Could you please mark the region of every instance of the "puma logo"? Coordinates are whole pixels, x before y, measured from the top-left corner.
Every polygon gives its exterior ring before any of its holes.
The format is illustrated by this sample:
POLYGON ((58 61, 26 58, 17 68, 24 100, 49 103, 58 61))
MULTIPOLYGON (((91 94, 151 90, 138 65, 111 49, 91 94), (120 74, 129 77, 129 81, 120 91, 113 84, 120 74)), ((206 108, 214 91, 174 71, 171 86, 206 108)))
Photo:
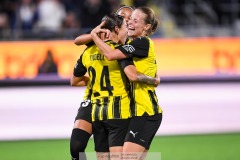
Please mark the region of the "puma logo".
POLYGON ((138 132, 134 133, 134 132, 130 130, 130 132, 129 133, 133 135, 134 139, 137 133, 138 135, 138 132))

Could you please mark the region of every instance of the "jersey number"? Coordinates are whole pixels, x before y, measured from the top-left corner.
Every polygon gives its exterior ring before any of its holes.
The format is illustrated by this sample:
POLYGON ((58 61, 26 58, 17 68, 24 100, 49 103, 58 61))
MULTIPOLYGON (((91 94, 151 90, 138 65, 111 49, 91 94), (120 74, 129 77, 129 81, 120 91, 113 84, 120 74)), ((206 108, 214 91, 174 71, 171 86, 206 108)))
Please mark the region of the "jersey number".
MULTIPOLYGON (((110 82, 109 75, 109 71, 108 66, 103 66, 103 68, 100 80, 100 85, 101 91, 108 91, 108 92, 110 96, 114 94, 112 92, 113 88, 113 85, 112 87, 110 82)), ((91 86, 93 87, 95 83, 96 75, 96 71, 93 67, 89 67, 88 70, 89 75, 93 76, 92 77, 91 86)), ((100 95, 99 92, 98 95, 100 95)), ((94 94, 96 94, 95 92, 94 94)))

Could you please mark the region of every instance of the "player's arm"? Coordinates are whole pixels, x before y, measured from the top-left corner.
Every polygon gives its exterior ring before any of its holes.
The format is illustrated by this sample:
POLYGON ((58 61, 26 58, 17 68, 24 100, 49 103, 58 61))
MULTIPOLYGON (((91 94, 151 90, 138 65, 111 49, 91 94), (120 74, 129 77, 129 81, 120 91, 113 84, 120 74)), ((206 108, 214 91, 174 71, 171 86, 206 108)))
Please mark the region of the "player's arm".
POLYGON ((125 67, 124 71, 130 81, 135 82, 139 82, 149 84, 156 86, 158 86, 158 85, 160 82, 160 78, 157 76, 154 78, 143 74, 137 71, 135 66, 131 65, 130 65, 126 67, 125 67))
MULTIPOLYGON (((85 45, 90 46, 94 44, 94 42, 90 33, 92 32, 90 31, 87 32, 87 33, 80 35, 74 40, 74 43, 77 45, 85 45)), ((100 36, 101 40, 103 40, 103 41, 108 38, 109 38, 110 34, 111 35, 110 31, 107 31, 107 33, 101 33, 100 36)))
MULTIPOLYGON (((99 36, 100 33, 104 33, 109 34, 109 31, 107 29, 103 29, 101 28, 104 24, 105 22, 103 21, 102 23, 91 31, 91 36, 93 40, 100 50, 104 55, 105 56, 107 60, 111 61, 112 60, 117 60, 125 58, 129 57, 128 56, 124 54, 119 50, 117 49, 113 49, 108 45, 102 41, 102 40, 99 36)), ((105 35, 108 37, 109 37, 109 35, 105 35)))
POLYGON ((89 82, 89 77, 85 76, 79 77, 75 77, 77 76, 72 75, 70 82, 71 86, 87 86, 88 80, 89 82))
POLYGON ((84 45, 92 41, 92 39, 91 34, 87 33, 85 34, 79 35, 74 41, 75 44, 78 45, 84 45))
POLYGON ((137 71, 137 70, 131 58, 127 58, 129 59, 123 59, 118 61, 120 65, 123 69, 126 75, 130 81, 135 82, 139 82, 149 84, 156 86, 160 83, 160 79, 159 76, 157 76, 154 78, 141 73, 137 71))
POLYGON ((74 68, 73 74, 70 81, 71 86, 86 86, 88 81, 89 81, 89 77, 85 76, 85 75, 87 71, 86 67, 83 65, 82 60, 82 56, 84 55, 81 55, 76 64, 74 68))
POLYGON ((100 34, 98 33, 106 33, 109 31, 105 29, 102 29, 101 26, 103 26, 104 22, 101 23, 101 24, 92 30, 91 35, 93 40, 100 50, 108 60, 117 60, 126 58, 131 57, 136 57, 141 58, 148 57, 149 45, 149 40, 145 37, 140 37, 136 39, 135 39, 130 43, 125 45, 121 45, 113 49, 108 45, 101 40, 98 35, 100 34))

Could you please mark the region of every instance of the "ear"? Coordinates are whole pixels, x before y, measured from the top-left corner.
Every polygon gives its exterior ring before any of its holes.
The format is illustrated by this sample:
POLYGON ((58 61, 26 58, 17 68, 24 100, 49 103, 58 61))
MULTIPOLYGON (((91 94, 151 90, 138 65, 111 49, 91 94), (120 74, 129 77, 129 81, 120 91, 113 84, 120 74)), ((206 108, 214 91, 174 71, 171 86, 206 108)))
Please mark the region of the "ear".
POLYGON ((114 30, 117 35, 118 35, 119 31, 120 30, 118 26, 115 26, 114 30))
POLYGON ((151 28, 151 24, 146 24, 144 28, 145 31, 147 31, 151 28))

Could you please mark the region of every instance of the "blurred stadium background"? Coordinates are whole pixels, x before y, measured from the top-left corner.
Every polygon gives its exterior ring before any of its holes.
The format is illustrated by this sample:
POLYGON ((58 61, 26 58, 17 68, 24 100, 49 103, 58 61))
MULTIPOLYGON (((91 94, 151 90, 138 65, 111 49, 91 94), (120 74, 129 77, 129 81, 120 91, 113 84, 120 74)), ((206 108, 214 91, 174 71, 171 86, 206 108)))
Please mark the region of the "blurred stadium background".
MULTIPOLYGON (((147 5, 153 8, 157 14, 161 22, 159 29, 152 37, 156 47, 158 73, 161 77, 161 83, 156 89, 160 104, 164 111, 163 122, 153 142, 150 152, 161 152, 162 160, 240 160, 240 154, 240 59, 240 0, 234 0, 135 0, 0 0, 0 160, 26 160, 30 159, 41 160, 55 159, 59 160, 70 159, 69 150, 69 141, 74 119, 83 96, 84 88, 74 88, 69 85, 69 81, 75 62, 86 46, 77 46, 72 42, 78 35, 86 32, 99 23, 102 16, 115 10, 121 4, 137 6, 147 5), (54 64, 50 71, 46 71, 44 65, 47 58, 54 64)), ((94 152, 92 139, 87 148, 87 152, 94 152)))

